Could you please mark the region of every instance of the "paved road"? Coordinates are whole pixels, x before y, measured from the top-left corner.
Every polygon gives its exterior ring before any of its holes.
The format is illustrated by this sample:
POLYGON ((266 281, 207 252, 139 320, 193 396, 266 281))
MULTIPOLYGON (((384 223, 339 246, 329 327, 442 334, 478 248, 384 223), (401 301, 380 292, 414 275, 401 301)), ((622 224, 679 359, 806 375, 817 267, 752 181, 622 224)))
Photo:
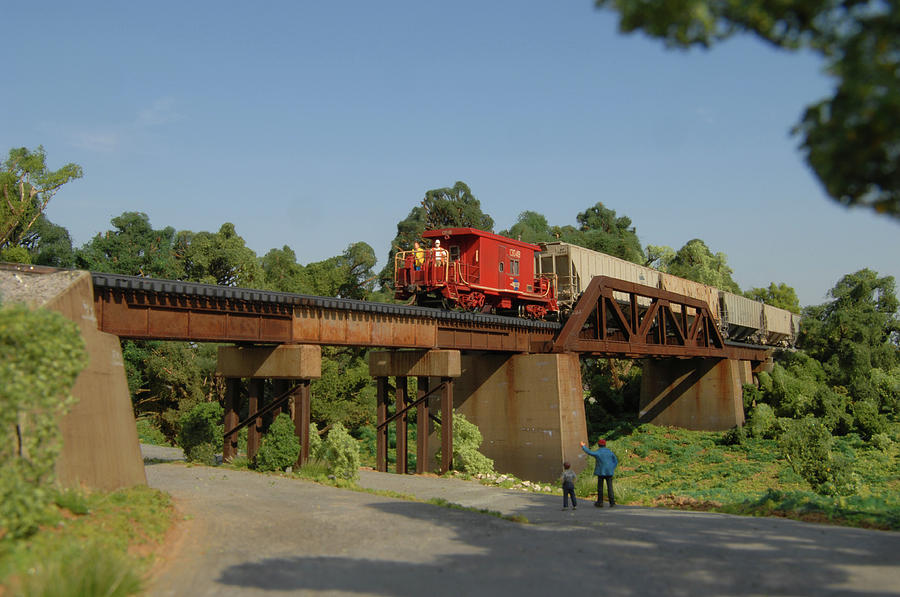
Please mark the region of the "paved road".
POLYGON ((576 511, 561 511, 561 497, 489 488, 472 482, 364 472, 360 485, 428 497, 442 497, 454 503, 526 516, 532 524, 518 524, 491 516, 247 472, 160 462, 146 466, 149 485, 170 492, 189 518, 183 538, 151 585, 148 595, 382 595, 386 596, 555 595, 565 592, 607 595, 900 595, 900 534, 767 519, 622 506, 598 509, 585 504, 576 511))

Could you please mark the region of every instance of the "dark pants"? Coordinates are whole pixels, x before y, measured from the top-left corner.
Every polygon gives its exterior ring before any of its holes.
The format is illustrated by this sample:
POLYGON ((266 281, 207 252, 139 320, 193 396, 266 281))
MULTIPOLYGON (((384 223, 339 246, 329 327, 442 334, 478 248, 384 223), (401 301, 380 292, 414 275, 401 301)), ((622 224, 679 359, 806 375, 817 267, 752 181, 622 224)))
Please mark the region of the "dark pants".
POLYGON ((605 478, 607 489, 610 506, 615 505, 615 498, 613 488, 613 476, 598 476, 597 494, 598 494, 596 505, 601 506, 603 501, 603 481, 605 478))
POLYGON ((568 508, 568 502, 570 496, 573 508, 577 506, 574 486, 569 486, 563 485, 564 503, 564 508, 568 508))

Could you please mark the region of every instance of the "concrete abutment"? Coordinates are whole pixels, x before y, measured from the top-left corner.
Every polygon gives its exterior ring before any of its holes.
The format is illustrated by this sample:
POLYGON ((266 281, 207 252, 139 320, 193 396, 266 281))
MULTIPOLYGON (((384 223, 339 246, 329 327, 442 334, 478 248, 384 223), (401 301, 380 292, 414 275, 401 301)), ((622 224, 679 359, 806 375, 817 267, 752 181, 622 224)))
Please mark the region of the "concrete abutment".
POLYGON ((726 359, 693 358, 689 359, 644 359, 640 403, 640 421, 659 425, 711 431, 725 430, 744 424, 742 387, 744 383, 752 383, 751 362, 726 359))

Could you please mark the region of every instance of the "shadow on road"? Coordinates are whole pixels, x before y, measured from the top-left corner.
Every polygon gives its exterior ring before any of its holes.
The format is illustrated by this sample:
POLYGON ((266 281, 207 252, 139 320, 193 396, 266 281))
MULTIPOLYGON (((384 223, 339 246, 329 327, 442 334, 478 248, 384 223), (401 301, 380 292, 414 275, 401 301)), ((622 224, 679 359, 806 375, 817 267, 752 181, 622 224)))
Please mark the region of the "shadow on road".
MULTIPOLYGON (((418 503, 389 500, 368 505, 383 514, 421 521, 423 530, 435 525, 448 529, 457 553, 423 553, 420 562, 404 562, 380 549, 383 544, 371 537, 359 537, 360 543, 372 545, 371 556, 277 557, 225 567, 217 581, 225 586, 286 591, 337 591, 403 596, 488 594, 557 594, 560 588, 594 590, 613 595, 775 595, 826 594, 884 596, 900 594, 896 555, 900 546, 900 535, 806 524, 799 522, 637 508, 598 509, 585 507, 574 513, 560 513, 559 524, 521 525, 489 516, 418 503)), ((403 537, 410 542, 422 541, 422 537, 403 537)), ((546 518, 544 511, 531 513, 546 518)))

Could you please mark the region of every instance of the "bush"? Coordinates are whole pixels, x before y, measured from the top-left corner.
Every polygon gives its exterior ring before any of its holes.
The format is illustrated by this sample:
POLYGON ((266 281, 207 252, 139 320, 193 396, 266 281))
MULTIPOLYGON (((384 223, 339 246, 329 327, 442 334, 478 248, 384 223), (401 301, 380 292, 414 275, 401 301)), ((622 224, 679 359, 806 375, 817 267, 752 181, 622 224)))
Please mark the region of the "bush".
POLYGON ((58 313, 42 309, 32 310, 22 304, 0 308, 0 529, 5 529, 9 538, 28 536, 36 530, 46 514, 51 498, 50 492, 44 489, 54 481, 56 462, 62 443, 58 422, 74 401, 71 392, 75 380, 87 361, 84 343, 76 325, 58 313))
POLYGON ((259 450, 256 456, 256 469, 263 471, 280 471, 293 466, 296 462, 300 452, 300 444, 295 432, 294 425, 289 415, 281 412, 270 425, 268 432, 262 438, 259 450))
POLYGON ((144 444, 160 446, 168 446, 170 445, 165 436, 154 424, 149 418, 144 417, 137 419, 136 423, 139 441, 144 444))
POLYGON ((744 427, 740 426, 736 426, 723 433, 720 444, 730 446, 741 445, 746 441, 747 435, 744 427))
POLYGON ((856 480, 852 470, 851 460, 845 455, 832 453, 833 438, 824 424, 814 417, 808 416, 800 420, 792 421, 779 440, 779 445, 783 454, 797 474, 804 478, 815 492, 824 495, 848 495, 856 490, 856 480))
POLYGON ((853 403, 851 406, 854 426, 863 439, 869 439, 878 434, 886 432, 887 427, 887 419, 879 413, 878 405, 871 401, 867 400, 863 400, 853 403))
POLYGON ((205 461, 211 448, 213 454, 222 450, 224 429, 221 422, 224 415, 224 409, 216 402, 206 402, 197 404, 180 418, 180 429, 178 433, 178 444, 183 450, 188 461, 205 461), (204 443, 210 445, 201 447, 204 443))
POLYGON ((309 456, 310 460, 324 461, 325 457, 324 441, 321 439, 316 423, 310 423, 309 430, 309 456))
POLYGON ((747 427, 750 436, 757 438, 771 438, 776 437, 779 431, 778 421, 771 406, 764 403, 759 403, 751 412, 747 427))
POLYGON ((189 451, 185 452, 185 457, 188 462, 193 462, 210 466, 215 466, 218 464, 217 459, 217 450, 215 445, 209 442, 205 442, 191 447, 189 451))
MULTIPOLYGON (((460 413, 453 411, 453 468, 469 474, 486 474, 494 472, 492 459, 486 457, 478 451, 483 441, 483 437, 475 424, 471 423, 460 413)), ((435 454, 439 462, 441 458, 441 449, 435 454)), ((436 425, 436 430, 440 435, 440 425, 436 425)))
POLYGON ((321 450, 328 467, 329 473, 337 478, 356 482, 359 476, 359 451, 357 442, 350 435, 341 423, 335 423, 329 432, 321 450))

